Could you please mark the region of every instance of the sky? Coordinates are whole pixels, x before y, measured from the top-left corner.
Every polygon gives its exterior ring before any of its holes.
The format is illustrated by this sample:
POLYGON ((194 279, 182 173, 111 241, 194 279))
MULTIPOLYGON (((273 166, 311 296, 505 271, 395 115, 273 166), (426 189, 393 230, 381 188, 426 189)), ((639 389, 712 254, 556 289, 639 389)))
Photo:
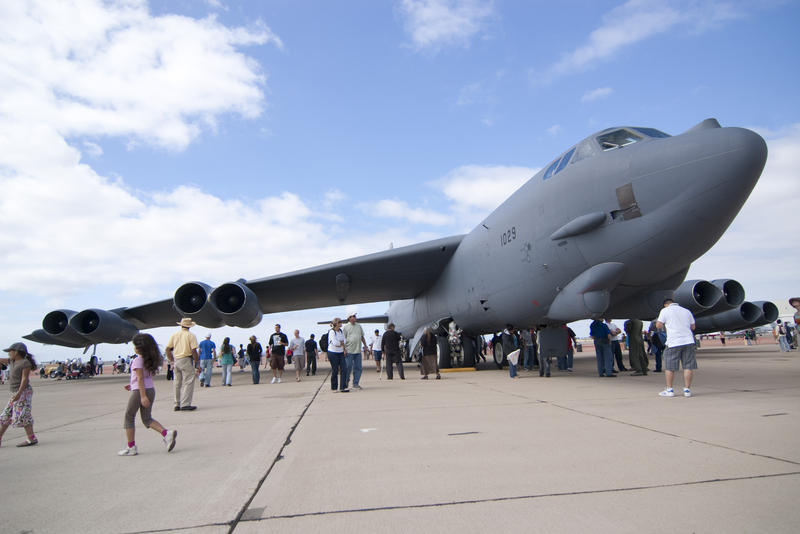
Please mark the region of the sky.
MULTIPOLYGON (((614 125, 650 126, 676 135, 709 117, 757 131, 767 140, 770 155, 758 185, 727 233, 690 269, 689 278, 736 278, 746 287, 748 299, 784 299, 800 293, 796 210, 800 196, 800 108, 797 99, 800 76, 800 2, 779 0, 566 2, 550 3, 503 0, 194 1, 28 1, 0 2, 0 342, 10 344, 40 326, 43 316, 53 309, 118 308, 169 298, 185 281, 198 280, 214 285, 241 278, 253 279, 467 231, 554 157, 587 135, 614 125)), ((218 344, 226 334, 238 345, 252 333, 264 339, 278 321, 285 331, 324 332, 315 322, 356 311, 363 316, 384 313, 387 303, 268 315, 255 329, 222 328, 212 333, 218 344)), ((76 356, 80 351, 28 343, 42 361, 76 356)), ((129 351, 129 346, 100 345, 97 353, 106 359, 129 351)), ((151 330, 162 345, 173 329, 151 330)))

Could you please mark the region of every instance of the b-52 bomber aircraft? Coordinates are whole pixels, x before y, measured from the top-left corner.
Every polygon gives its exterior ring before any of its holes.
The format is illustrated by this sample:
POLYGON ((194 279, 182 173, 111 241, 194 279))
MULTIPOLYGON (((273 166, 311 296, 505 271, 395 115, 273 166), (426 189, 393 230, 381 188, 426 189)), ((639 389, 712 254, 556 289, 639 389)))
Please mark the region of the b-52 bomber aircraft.
MULTIPOLYGON (((649 127, 616 127, 600 131, 569 148, 531 178, 468 234, 452 236, 256 280, 237 280, 213 288, 198 281, 182 284, 171 299, 119 309, 55 310, 44 316, 42 328, 25 337, 31 341, 75 347, 128 342, 139 330, 174 325, 184 316, 209 329, 225 325, 251 329, 267 313, 359 303, 391 301, 386 316, 359 319, 363 322, 393 322, 415 348, 426 327, 432 327, 440 337, 440 366, 450 367, 447 331, 454 323, 463 331, 463 365, 474 365, 479 334, 501 331, 508 322, 518 326, 541 325, 541 350, 556 353, 566 345, 564 323, 595 317, 655 318, 665 297, 673 297, 697 316, 697 333, 747 328, 774 321, 778 310, 771 302, 744 302, 744 290, 736 280, 683 281, 691 263, 705 253, 723 234, 751 193, 766 163, 767 143, 752 130, 722 126, 714 119, 707 119, 682 134, 673 136, 649 127)), ((494 359, 501 366, 504 358, 501 351, 494 359)))

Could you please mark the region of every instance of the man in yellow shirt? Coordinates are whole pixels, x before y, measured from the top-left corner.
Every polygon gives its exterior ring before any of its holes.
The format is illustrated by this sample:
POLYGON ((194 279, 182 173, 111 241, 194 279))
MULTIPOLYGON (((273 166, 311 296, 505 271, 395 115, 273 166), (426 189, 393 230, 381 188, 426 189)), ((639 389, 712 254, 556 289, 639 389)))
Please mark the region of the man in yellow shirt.
POLYGON ((173 363, 175 388, 174 397, 175 402, 174 411, 189 411, 197 409, 191 404, 196 376, 195 370, 198 365, 198 344, 196 336, 188 330, 196 324, 189 318, 183 318, 180 322, 181 329, 172 335, 165 348, 165 353, 169 361, 173 363))

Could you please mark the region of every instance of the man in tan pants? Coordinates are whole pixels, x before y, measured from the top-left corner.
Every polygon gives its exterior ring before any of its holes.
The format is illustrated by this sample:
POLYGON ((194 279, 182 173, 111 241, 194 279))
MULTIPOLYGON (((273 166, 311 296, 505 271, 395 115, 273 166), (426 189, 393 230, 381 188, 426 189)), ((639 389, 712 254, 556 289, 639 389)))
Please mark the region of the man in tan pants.
POLYGON ((174 411, 189 411, 197 409, 191 404, 196 376, 195 370, 198 364, 198 343, 195 335, 188 330, 196 324, 189 318, 183 318, 179 324, 182 328, 172 335, 165 349, 165 353, 169 361, 173 363, 175 388, 174 398, 175 402, 174 411))

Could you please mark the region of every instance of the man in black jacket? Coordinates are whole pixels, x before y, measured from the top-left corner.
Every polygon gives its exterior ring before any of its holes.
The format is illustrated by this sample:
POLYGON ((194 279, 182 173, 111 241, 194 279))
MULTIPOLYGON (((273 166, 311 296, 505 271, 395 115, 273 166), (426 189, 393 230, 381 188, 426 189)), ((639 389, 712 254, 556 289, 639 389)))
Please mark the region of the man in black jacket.
POLYGON ((396 363, 400 379, 405 379, 400 348, 399 344, 401 337, 395 330, 395 325, 390 323, 382 337, 381 344, 381 350, 385 357, 386 363, 387 379, 393 380, 393 364, 396 363))
POLYGON ((310 333, 310 339, 305 342, 305 349, 307 360, 307 365, 306 369, 307 373, 307 376, 309 376, 309 371, 312 375, 316 375, 317 365, 317 343, 315 340, 315 335, 310 333))

